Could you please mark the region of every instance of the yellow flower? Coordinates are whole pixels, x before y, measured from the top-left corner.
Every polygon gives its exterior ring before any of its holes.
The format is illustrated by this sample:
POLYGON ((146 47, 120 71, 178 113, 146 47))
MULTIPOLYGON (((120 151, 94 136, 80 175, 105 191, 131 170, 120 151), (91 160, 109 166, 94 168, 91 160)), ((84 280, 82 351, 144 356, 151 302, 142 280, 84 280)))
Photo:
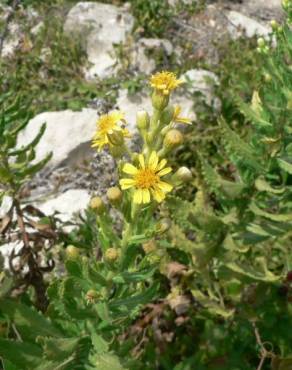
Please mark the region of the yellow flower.
POLYGON ((178 105, 177 104, 174 108, 174 112, 173 116, 172 121, 177 123, 192 124, 191 119, 185 117, 181 117, 180 115, 181 111, 181 107, 178 105))
POLYGON ((145 157, 140 153, 138 157, 139 161, 139 169, 129 163, 126 163, 123 168, 123 172, 132 176, 134 178, 129 178, 121 179, 120 182, 121 188, 124 190, 134 187, 135 189, 133 199, 134 203, 140 204, 143 203, 149 203, 151 196, 158 202, 163 201, 166 193, 172 190, 173 186, 159 179, 173 170, 169 167, 165 167, 167 162, 166 159, 159 160, 157 153, 154 150, 151 154, 147 164, 145 162, 145 157))
POLYGON ((124 128, 119 125, 121 123, 125 123, 125 119, 123 113, 119 111, 112 111, 112 112, 100 116, 97 122, 97 130, 93 138, 92 147, 98 147, 98 152, 106 145, 113 145, 110 140, 110 136, 116 133, 120 133, 122 138, 125 137, 130 137, 130 134, 128 130, 124 128))
POLYGON ((176 78, 176 74, 167 71, 163 71, 155 74, 151 76, 150 83, 151 87, 152 87, 156 90, 158 90, 164 94, 165 95, 169 95, 170 92, 180 85, 183 81, 176 78))

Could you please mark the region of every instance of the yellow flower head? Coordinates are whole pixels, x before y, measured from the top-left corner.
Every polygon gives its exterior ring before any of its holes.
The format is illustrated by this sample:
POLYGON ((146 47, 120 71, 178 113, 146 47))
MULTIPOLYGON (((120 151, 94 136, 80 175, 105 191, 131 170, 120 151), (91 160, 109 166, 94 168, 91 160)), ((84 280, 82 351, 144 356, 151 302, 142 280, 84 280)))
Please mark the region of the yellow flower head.
POLYGON ((161 177, 171 172, 173 170, 169 167, 165 167, 167 162, 166 159, 159 160, 157 153, 154 150, 151 154, 147 164, 145 162, 145 157, 140 153, 138 157, 139 161, 139 169, 129 163, 126 163, 123 168, 123 172, 133 177, 131 178, 120 179, 120 183, 122 190, 128 189, 133 187, 135 189, 134 194, 133 201, 138 204, 145 203, 149 203, 151 196, 158 202, 163 201, 166 193, 172 190, 173 186, 168 183, 161 181, 161 177))
POLYGON ((172 121, 177 123, 190 124, 192 123, 190 118, 185 117, 181 117, 180 115, 181 111, 181 107, 178 105, 177 104, 174 108, 174 112, 173 116, 172 121))
POLYGON ((151 87, 152 87, 165 95, 169 95, 169 93, 180 85, 183 81, 176 78, 176 74, 167 71, 163 71, 155 74, 151 76, 150 83, 151 87))
POLYGON ((112 145, 110 138, 110 135, 113 135, 116 131, 116 133, 120 133, 122 137, 130 137, 130 134, 128 130, 118 125, 125 122, 124 114, 119 111, 112 111, 112 112, 100 116, 97 122, 97 130, 93 138, 92 147, 98 147, 99 152, 105 145, 112 145))

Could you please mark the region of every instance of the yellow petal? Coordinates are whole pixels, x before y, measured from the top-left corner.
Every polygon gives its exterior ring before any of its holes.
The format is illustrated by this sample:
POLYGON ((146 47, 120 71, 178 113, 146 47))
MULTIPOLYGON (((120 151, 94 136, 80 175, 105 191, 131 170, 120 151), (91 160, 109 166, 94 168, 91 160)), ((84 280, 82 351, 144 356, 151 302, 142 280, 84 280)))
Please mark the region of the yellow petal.
POLYGON ((138 169, 131 164, 130 163, 126 163, 123 168, 123 172, 131 175, 135 175, 138 171, 138 169))
POLYGON ((138 157, 139 162, 142 169, 143 168, 144 170, 145 166, 145 160, 143 155, 141 154, 139 154, 138 157))
POLYGON ((164 192, 170 192, 173 188, 173 186, 172 185, 162 181, 159 181, 157 184, 157 185, 159 188, 160 189, 164 192))
POLYGON ((148 189, 143 189, 142 192, 143 201, 144 205, 145 203, 149 203, 150 201, 150 193, 148 189))
POLYGON ((159 177, 160 176, 163 176, 171 172, 172 170, 172 168, 171 167, 168 167, 164 168, 157 173, 159 177))
POLYGON ((153 188, 152 193, 154 198, 158 203, 162 202, 165 198, 165 195, 163 191, 162 191, 158 188, 154 189, 153 188))
POLYGON ((141 204, 143 199, 143 194, 142 189, 138 189, 136 190, 135 190, 133 199, 134 203, 139 204, 141 204))
POLYGON ((166 159, 162 159, 159 163, 156 169, 158 171, 165 167, 165 166, 167 162, 167 160, 166 159))
POLYGON ((151 169, 155 170, 157 166, 159 159, 156 152, 154 151, 153 151, 150 156, 148 164, 151 169))
POLYGON ((176 121, 177 123, 190 124, 192 123, 191 119, 184 117, 177 117, 176 121))
POLYGON ((122 190, 125 190, 134 186, 135 184, 135 180, 131 179, 121 179, 119 182, 121 186, 122 190))
POLYGON ((126 129, 122 129, 123 136, 128 138, 132 136, 132 134, 126 129))
POLYGON ((116 122, 120 122, 118 121, 124 120, 124 113, 123 113, 120 111, 114 111, 109 114, 109 116, 116 122))

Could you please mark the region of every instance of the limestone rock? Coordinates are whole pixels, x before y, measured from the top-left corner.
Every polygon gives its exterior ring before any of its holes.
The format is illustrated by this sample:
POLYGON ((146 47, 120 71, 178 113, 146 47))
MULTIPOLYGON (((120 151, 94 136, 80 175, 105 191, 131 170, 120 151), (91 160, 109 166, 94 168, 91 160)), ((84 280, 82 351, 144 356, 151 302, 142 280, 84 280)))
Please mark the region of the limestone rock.
POLYGON ((214 92, 214 87, 219 84, 219 80, 217 76, 212 72, 202 69, 193 69, 189 70, 180 77, 185 83, 190 93, 200 92, 204 97, 206 104, 213 107, 219 111, 221 104, 218 98, 215 97, 214 92))
POLYGON ((132 64, 141 72, 146 74, 150 74, 154 71, 156 66, 155 59, 147 55, 147 53, 152 51, 157 52, 162 52, 167 58, 171 55, 173 51, 173 47, 170 41, 166 39, 146 38, 141 38, 136 44, 133 51, 131 56, 132 64))
POLYGON ((88 57, 91 67, 84 72, 87 79, 104 78, 109 76, 113 71, 116 61, 114 49, 114 44, 123 43, 126 39, 127 35, 131 32, 134 24, 134 18, 124 8, 120 8, 113 5, 100 3, 86 2, 79 2, 72 8, 68 14, 64 27, 65 32, 71 35, 80 37, 85 42, 88 57))
POLYGON ((65 222, 73 219, 74 215, 85 210, 87 207, 91 198, 89 193, 87 190, 79 189, 71 189, 46 201, 42 203, 35 203, 36 207, 40 209, 42 212, 48 216, 52 215, 56 212, 58 212, 58 218, 65 222))
POLYGON ((231 38, 236 39, 242 36, 245 36, 249 38, 256 36, 260 36, 268 39, 269 34, 271 31, 270 27, 262 24, 255 20, 240 13, 236 11, 228 11, 226 15, 228 22, 227 28, 231 38))
MULTIPOLYGON (((50 165, 55 166, 63 162, 69 157, 73 150, 77 150, 80 145, 90 142, 95 131, 96 127, 97 114, 95 110, 91 109, 84 109, 79 112, 68 110, 56 112, 45 112, 38 115, 31 120, 28 125, 20 134, 18 138, 17 147, 19 148, 29 143, 37 134, 43 122, 47 124, 46 130, 38 145, 36 147, 36 161, 43 159, 49 152, 53 152, 53 156, 50 162, 50 165)), ((90 145, 87 145, 87 149, 90 149, 90 145)), ((84 147, 82 151, 87 150, 84 147)))

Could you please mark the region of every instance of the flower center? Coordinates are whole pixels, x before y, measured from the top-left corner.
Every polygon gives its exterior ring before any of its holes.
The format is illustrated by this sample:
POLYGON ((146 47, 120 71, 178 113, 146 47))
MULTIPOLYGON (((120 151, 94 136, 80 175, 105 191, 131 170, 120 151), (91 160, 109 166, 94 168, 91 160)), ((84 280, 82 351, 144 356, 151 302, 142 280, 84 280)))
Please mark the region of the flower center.
POLYGON ((147 189, 154 186, 157 182, 159 180, 159 176, 155 174, 155 173, 153 170, 149 168, 144 168, 146 169, 140 169, 138 173, 136 174, 135 178, 136 186, 139 188, 147 189))

